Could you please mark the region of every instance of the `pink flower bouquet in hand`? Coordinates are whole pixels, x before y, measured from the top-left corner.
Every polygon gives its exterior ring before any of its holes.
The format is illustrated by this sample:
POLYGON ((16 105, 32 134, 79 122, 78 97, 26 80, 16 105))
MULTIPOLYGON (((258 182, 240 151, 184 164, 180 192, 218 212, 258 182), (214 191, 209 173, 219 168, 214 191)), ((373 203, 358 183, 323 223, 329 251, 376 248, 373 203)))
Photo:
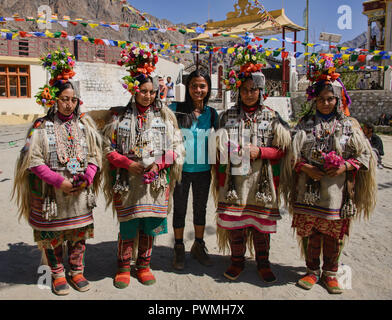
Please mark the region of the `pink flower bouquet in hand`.
POLYGON ((143 176, 143 183, 145 184, 149 184, 158 179, 159 176, 157 172, 153 171, 152 171, 145 173, 143 176))
POLYGON ((343 165, 345 161, 342 156, 338 155, 335 151, 332 151, 328 153, 329 154, 323 153, 322 155, 324 159, 324 169, 328 170, 329 169, 338 168, 342 165, 343 165))

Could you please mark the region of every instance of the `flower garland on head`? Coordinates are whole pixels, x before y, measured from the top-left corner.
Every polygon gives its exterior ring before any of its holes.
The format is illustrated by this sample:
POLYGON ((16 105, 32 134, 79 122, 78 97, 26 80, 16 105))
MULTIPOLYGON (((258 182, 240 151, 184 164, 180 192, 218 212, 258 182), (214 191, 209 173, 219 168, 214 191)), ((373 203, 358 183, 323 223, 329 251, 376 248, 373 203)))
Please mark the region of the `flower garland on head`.
POLYGON ((141 90, 139 88, 140 82, 140 78, 142 74, 145 78, 146 77, 150 76, 152 72, 156 69, 155 65, 157 64, 158 60, 158 51, 154 48, 153 44, 149 44, 149 46, 140 45, 128 44, 126 49, 121 51, 121 59, 116 63, 120 66, 124 66, 127 67, 127 71, 131 74, 122 78, 124 81, 123 87, 129 91, 133 95, 141 90))
POLYGON ((330 81, 332 82, 336 80, 340 77, 340 73, 336 73, 336 69, 335 65, 341 66, 343 64, 343 60, 341 58, 334 61, 331 56, 323 55, 321 59, 317 59, 316 57, 311 57, 309 67, 307 73, 307 77, 310 81, 314 82, 325 81, 330 81))
POLYGON ((51 52, 44 56, 40 58, 42 66, 50 72, 51 78, 48 85, 39 88, 39 92, 35 95, 36 101, 39 105, 50 108, 56 103, 56 95, 59 90, 55 85, 59 81, 64 82, 68 81, 74 77, 75 73, 73 69, 75 65, 75 57, 70 53, 68 48, 61 49, 59 48, 58 50, 51 52))
POLYGON ((350 114, 348 109, 351 104, 351 100, 343 83, 340 78, 340 74, 336 72, 337 67, 341 67, 344 63, 342 58, 338 58, 333 60, 331 55, 325 54, 321 54, 321 60, 314 56, 311 57, 310 62, 307 73, 307 79, 313 83, 308 87, 306 91, 307 97, 307 101, 310 101, 316 98, 316 87, 322 84, 333 84, 336 80, 340 85, 342 90, 340 100, 341 98, 341 107, 345 115, 349 116, 350 114))
POLYGON ((223 80, 227 90, 231 90, 236 91, 241 86, 244 79, 248 77, 253 73, 257 72, 261 72, 262 68, 266 66, 266 53, 259 51, 262 50, 256 46, 258 45, 251 45, 237 44, 234 46, 235 50, 232 55, 235 57, 234 67, 235 66, 239 67, 239 70, 231 69, 229 70, 227 79, 223 80))

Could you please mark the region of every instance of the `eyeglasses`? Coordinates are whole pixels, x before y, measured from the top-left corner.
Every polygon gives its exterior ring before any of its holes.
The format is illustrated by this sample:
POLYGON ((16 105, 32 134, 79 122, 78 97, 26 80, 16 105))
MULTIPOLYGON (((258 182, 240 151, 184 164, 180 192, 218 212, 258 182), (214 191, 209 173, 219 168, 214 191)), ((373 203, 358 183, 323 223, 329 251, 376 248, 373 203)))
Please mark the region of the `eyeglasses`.
POLYGON ((75 104, 80 100, 76 97, 59 97, 58 99, 64 103, 70 102, 74 104, 75 104))
POLYGON ((325 99, 321 97, 319 97, 315 100, 319 103, 323 103, 327 102, 329 104, 333 102, 336 98, 337 97, 332 96, 330 97, 329 97, 325 99))

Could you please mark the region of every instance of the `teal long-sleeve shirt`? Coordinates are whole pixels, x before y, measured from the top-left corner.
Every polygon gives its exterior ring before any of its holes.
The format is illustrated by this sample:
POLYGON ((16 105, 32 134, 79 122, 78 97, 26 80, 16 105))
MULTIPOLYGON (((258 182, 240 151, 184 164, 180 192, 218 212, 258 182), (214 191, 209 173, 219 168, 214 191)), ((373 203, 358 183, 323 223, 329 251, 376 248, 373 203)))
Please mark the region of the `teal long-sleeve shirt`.
MULTIPOLYGON (((191 173, 196 172, 203 172, 208 171, 212 168, 208 160, 208 137, 212 127, 217 128, 218 126, 218 114, 216 110, 206 105, 201 115, 195 120, 193 122, 190 128, 180 128, 183 134, 186 153, 185 161, 183 167, 183 171, 191 173), (212 125, 212 112, 215 112, 214 123, 212 125)), ((173 103, 168 107, 175 113, 177 109, 177 103, 173 103)))

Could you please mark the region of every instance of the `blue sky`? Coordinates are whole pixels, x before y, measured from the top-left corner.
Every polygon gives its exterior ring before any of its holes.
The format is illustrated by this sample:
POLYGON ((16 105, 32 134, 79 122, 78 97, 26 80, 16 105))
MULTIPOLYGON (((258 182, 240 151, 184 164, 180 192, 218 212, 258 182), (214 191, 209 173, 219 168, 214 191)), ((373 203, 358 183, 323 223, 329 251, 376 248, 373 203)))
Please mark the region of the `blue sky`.
MULTIPOLYGON (((354 39, 358 35, 367 30, 367 20, 366 16, 362 14, 362 0, 309 0, 310 14, 309 42, 323 43, 319 39, 320 32, 338 33, 342 35, 342 42, 354 39), (337 13, 340 5, 349 5, 352 11, 352 29, 339 30, 338 26, 338 20, 341 15, 337 13)), ((206 22, 209 17, 215 21, 224 20, 227 12, 233 11, 233 7, 237 0, 170 0, 162 1, 128 0, 129 3, 141 11, 146 12, 161 19, 165 18, 175 23, 187 23, 196 22, 200 24, 206 22)), ((287 16, 294 22, 299 25, 304 26, 303 14, 306 4, 306 0, 258 0, 269 11, 280 9, 283 3, 287 16)), ((305 36, 305 31, 298 34, 298 40, 303 41, 305 36)), ((292 37, 290 33, 287 37, 292 37)))

